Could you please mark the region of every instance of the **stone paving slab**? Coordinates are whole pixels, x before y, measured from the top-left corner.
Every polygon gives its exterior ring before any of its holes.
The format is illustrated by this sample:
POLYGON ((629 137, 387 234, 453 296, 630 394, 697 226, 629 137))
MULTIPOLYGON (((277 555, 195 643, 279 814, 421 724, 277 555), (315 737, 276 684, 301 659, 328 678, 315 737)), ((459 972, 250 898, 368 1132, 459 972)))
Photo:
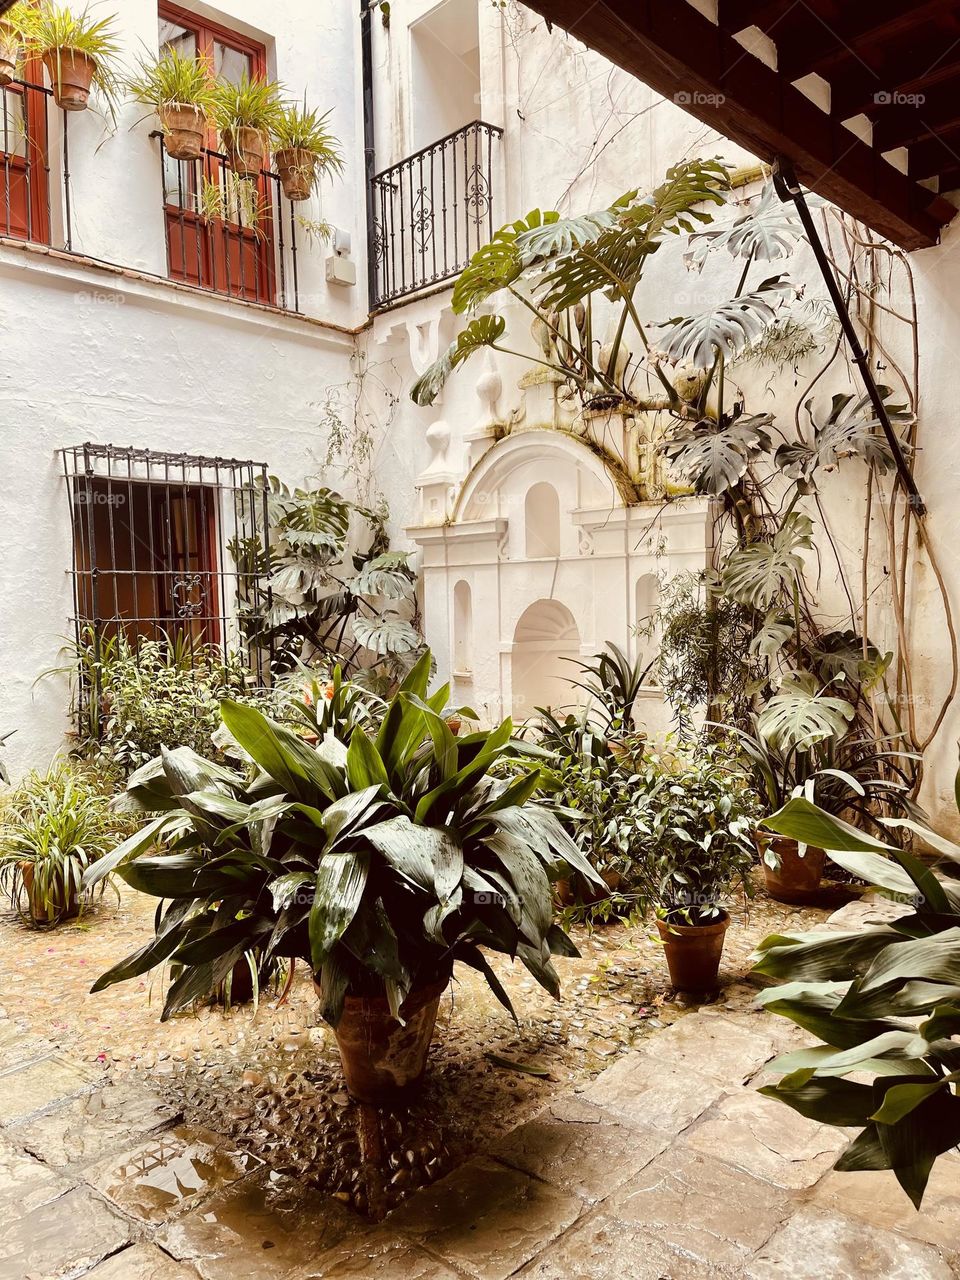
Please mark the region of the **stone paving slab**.
POLYGON ((660 1063, 650 1054, 628 1054, 600 1075, 581 1095, 585 1101, 601 1107, 618 1117, 639 1127, 657 1129, 673 1136, 698 1118, 726 1092, 726 1086, 716 1078, 669 1063, 660 1063))
POLYGON ((638 1128, 621 1121, 613 1114, 580 1099, 556 1101, 534 1119, 514 1130, 489 1151, 493 1157, 589 1202, 596 1202, 607 1196, 666 1148, 670 1139, 666 1133, 638 1128))
POLYGON ((796 1213, 744 1269, 746 1280, 825 1280, 830 1277, 873 1278, 880 1280, 952 1280, 956 1273, 938 1248, 810 1205, 796 1213))
POLYGON ((960 1159, 950 1156, 939 1159, 932 1171, 920 1212, 916 1210, 893 1176, 882 1172, 830 1173, 816 1186, 809 1204, 823 1211, 841 1213, 885 1230, 895 1230, 903 1234, 960 1254, 960 1159))
POLYGON ((87 1188, 78 1188, 22 1216, 0 1218, 0 1280, 24 1280, 35 1277, 52 1280, 81 1273, 128 1245, 132 1239, 132 1225, 87 1188))
POLYGON ((605 1211, 625 1222, 632 1223, 669 1250, 691 1257, 699 1262, 733 1268, 742 1263, 768 1240, 791 1210, 792 1203, 782 1190, 749 1176, 716 1159, 675 1146, 647 1166, 604 1204, 605 1211))
POLYGON ((716 1079, 729 1089, 743 1084, 778 1052, 777 1044, 769 1028, 762 1024, 751 1030, 721 1015, 698 1012, 689 1014, 649 1039, 640 1051, 662 1064, 674 1066, 716 1079))
POLYGON ((70 1189, 70 1183, 47 1166, 21 1150, 0 1135, 0 1217, 23 1215, 57 1198, 70 1189))
POLYGON ((317 1263, 295 1273, 289 1280, 461 1280, 462 1273, 431 1257, 402 1238, 385 1231, 376 1231, 334 1249, 317 1263))
POLYGON ((179 1125, 94 1166, 83 1175, 88 1182, 127 1214, 145 1223, 160 1223, 196 1207, 206 1197, 224 1186, 238 1181, 261 1163, 258 1159, 232 1149, 224 1140, 206 1130, 179 1125))
POLYGON ((849 1138, 843 1130, 814 1122, 787 1107, 752 1090, 744 1090, 728 1096, 680 1137, 681 1145, 708 1155, 718 1155, 727 1163, 751 1175, 784 1188, 799 1189, 811 1186, 830 1169, 849 1138))
POLYGON ((351 1251, 361 1248, 361 1239, 374 1228, 332 1199, 318 1194, 292 1178, 262 1170, 236 1185, 221 1188, 197 1210, 167 1224, 157 1237, 158 1243, 178 1260, 190 1262, 205 1280, 279 1280, 295 1272, 302 1276, 304 1264, 347 1240, 351 1251))
POLYGON ((130 1246, 100 1264, 85 1275, 84 1280, 198 1280, 198 1273, 191 1267, 175 1261, 155 1245, 142 1243, 130 1246))
POLYGON ((734 1275, 732 1271, 679 1255, 632 1223, 622 1221, 614 1216, 601 1212, 566 1233, 540 1256, 532 1261, 517 1274, 517 1280, 654 1280, 726 1280, 734 1275))
POLYGON ((123 1147, 130 1146, 140 1138, 172 1123, 178 1118, 178 1113, 157 1095, 131 1084, 107 1084, 55 1111, 13 1126, 9 1130, 11 1138, 44 1161, 56 1167, 87 1164, 123 1147))
POLYGON ((7 1125, 23 1120, 52 1107, 62 1105, 68 1100, 81 1094, 93 1091, 101 1081, 98 1074, 63 1057, 53 1056, 0 1074, 0 1124, 7 1125))
POLYGON ((25 1032, 13 1019, 0 1020, 0 1073, 54 1054, 56 1050, 52 1042, 25 1032))
POLYGON ((575 1222, 583 1209, 582 1200, 489 1159, 474 1159, 404 1203, 388 1220, 390 1226, 427 1247, 429 1251, 449 1261, 479 1280, 504 1280, 575 1222))

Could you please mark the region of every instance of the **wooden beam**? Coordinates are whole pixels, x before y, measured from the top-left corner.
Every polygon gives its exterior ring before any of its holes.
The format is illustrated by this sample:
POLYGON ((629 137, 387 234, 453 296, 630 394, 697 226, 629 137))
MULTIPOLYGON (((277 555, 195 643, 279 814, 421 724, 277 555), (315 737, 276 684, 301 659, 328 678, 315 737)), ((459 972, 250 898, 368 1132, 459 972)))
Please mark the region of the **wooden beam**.
POLYGON ((795 6, 776 27, 772 36, 778 46, 778 69, 788 80, 796 80, 814 71, 830 79, 830 72, 842 66, 865 62, 872 65, 871 53, 881 46, 905 39, 917 40, 922 25, 936 19, 953 19, 954 37, 960 33, 960 5, 947 8, 943 0, 917 0, 911 5, 899 0, 872 0, 862 7, 850 6, 820 14, 812 12, 802 3, 795 6))
POLYGON ((960 166, 960 131, 939 130, 936 135, 909 148, 908 155, 908 175, 915 179, 926 179, 937 175, 945 170, 960 166))
POLYGON ((960 70, 960 44, 941 35, 924 38, 883 53, 869 64, 863 62, 844 65, 843 73, 831 80, 831 112, 840 120, 862 113, 873 116, 883 111, 890 101, 918 95, 925 96, 930 88, 955 78, 960 70))
POLYGON ((740 46, 729 33, 710 22, 684 0, 603 0, 588 6, 580 0, 525 0, 526 4, 650 85, 654 90, 769 163, 779 154, 791 159, 801 182, 905 249, 926 248, 938 242, 940 230, 957 212, 953 206, 899 173, 876 152, 740 46))
POLYGON ((718 25, 731 35, 753 26, 775 37, 773 29, 796 5, 798 0, 718 0, 718 25))
POLYGON ((960 80, 954 79, 932 89, 924 95, 924 102, 916 107, 892 104, 877 112, 873 119, 873 144, 880 152, 903 146, 908 148, 960 123, 960 80))

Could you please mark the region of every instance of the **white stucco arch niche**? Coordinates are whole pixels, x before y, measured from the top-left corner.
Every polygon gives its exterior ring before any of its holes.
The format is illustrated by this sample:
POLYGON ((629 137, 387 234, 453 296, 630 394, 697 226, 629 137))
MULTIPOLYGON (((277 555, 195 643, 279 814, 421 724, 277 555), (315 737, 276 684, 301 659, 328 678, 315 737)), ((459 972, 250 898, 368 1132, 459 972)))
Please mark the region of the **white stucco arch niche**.
POLYGON ((472 645, 470 687, 459 690, 488 722, 507 714, 528 716, 538 702, 562 705, 577 701, 572 688, 565 698, 560 673, 576 676, 572 664, 533 659, 535 642, 555 658, 593 655, 609 638, 637 657, 649 643, 637 636, 638 580, 704 568, 708 557, 708 507, 702 499, 687 499, 670 504, 643 502, 623 469, 589 442, 567 431, 531 427, 495 439, 455 487, 447 468, 442 476, 446 501, 431 502, 428 472, 423 475, 421 523, 407 531, 422 551, 425 632, 443 671, 462 671, 463 588, 457 601, 457 583, 470 583, 472 645), (560 618, 570 621, 553 635, 546 623, 560 618), (530 522, 546 521, 550 529, 528 528, 530 522))

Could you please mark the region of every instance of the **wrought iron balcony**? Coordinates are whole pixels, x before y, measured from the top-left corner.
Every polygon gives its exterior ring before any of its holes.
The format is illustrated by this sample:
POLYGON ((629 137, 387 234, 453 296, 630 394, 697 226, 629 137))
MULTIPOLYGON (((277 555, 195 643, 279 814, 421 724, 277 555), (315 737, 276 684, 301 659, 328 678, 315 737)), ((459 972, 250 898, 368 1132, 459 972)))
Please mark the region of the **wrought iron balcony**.
POLYGON ((503 135, 500 129, 478 120, 465 126, 373 177, 371 252, 375 262, 373 307, 380 307, 458 275, 476 251, 490 240, 494 230, 493 149, 503 135))
POLYGON ((152 135, 160 140, 169 278, 209 291, 294 312, 300 311, 297 253, 297 217, 293 204, 283 197, 279 176, 263 169, 257 177, 241 177, 231 169, 226 154, 206 147, 197 161, 179 161, 167 154, 162 133, 152 135))

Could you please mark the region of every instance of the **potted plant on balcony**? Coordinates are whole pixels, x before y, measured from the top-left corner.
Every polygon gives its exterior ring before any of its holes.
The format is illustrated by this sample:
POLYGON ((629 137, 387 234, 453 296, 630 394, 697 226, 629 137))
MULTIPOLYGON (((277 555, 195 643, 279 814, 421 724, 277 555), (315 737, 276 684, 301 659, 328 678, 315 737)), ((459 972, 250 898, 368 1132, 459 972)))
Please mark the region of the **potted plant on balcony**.
POLYGON ((275 168, 286 196, 291 201, 305 201, 310 197, 321 173, 342 172, 343 160, 338 141, 326 126, 330 112, 321 115, 315 110, 308 110, 305 101, 302 106, 291 102, 283 105, 273 126, 272 135, 275 168))
POLYGON ((656 922, 674 987, 681 991, 706 992, 716 989, 724 938, 731 919, 724 903, 735 885, 749 892, 749 873, 754 855, 752 836, 758 806, 747 779, 732 760, 726 744, 706 743, 673 754, 651 751, 637 771, 633 787, 647 793, 646 821, 633 820, 638 843, 632 872, 639 895, 656 911, 656 922))
POLYGON ((153 108, 160 120, 166 152, 176 160, 193 161, 201 156, 208 120, 214 112, 215 92, 207 63, 201 58, 183 55, 173 48, 152 60, 141 60, 138 74, 127 82, 128 90, 135 101, 153 108))
POLYGON ((11 794, 0 813, 0 885, 25 923, 35 928, 50 927, 82 913, 90 894, 81 887, 82 874, 113 847, 125 824, 109 811, 104 795, 91 776, 64 763, 43 774, 32 775, 11 794))
POLYGON ((231 167, 239 176, 256 178, 267 165, 270 134, 278 118, 280 107, 279 86, 274 82, 244 74, 238 82, 220 81, 215 84, 214 114, 221 144, 231 167))
POLYGON ((30 37, 30 50, 43 61, 50 78, 54 99, 64 111, 81 111, 87 108, 92 86, 96 89, 113 116, 118 90, 116 69, 119 47, 114 27, 116 15, 109 15, 101 19, 94 19, 86 8, 79 15, 55 4, 44 4, 37 11, 34 28, 30 37))
POLYGON ((98 979, 95 991, 171 960, 183 967, 166 996, 164 1019, 213 990, 245 953, 304 960, 313 975, 323 1017, 335 1028, 348 1087, 360 1099, 375 1102, 415 1086, 423 1073, 439 1001, 458 960, 480 971, 508 1010, 511 1002, 484 955, 484 948, 516 956, 553 995, 560 989, 551 956, 577 954, 570 940, 553 921, 550 883, 565 862, 595 880, 595 874, 549 809, 532 802, 540 781, 537 769, 509 781, 490 776, 493 767, 509 749, 512 726, 454 737, 443 717, 449 688, 427 695, 431 656, 425 653, 391 701, 375 736, 358 720, 346 720, 343 739, 328 733, 316 747, 253 708, 225 700, 222 721, 253 762, 246 775, 204 760, 185 748, 169 751, 131 777, 128 802, 152 810, 168 806, 88 874, 89 885, 113 869, 133 887, 168 901, 152 941, 98 979))
POLYGON ((37 10, 25 0, 21 0, 0 17, 0 87, 7 85, 20 75, 24 58, 36 29, 37 10))

